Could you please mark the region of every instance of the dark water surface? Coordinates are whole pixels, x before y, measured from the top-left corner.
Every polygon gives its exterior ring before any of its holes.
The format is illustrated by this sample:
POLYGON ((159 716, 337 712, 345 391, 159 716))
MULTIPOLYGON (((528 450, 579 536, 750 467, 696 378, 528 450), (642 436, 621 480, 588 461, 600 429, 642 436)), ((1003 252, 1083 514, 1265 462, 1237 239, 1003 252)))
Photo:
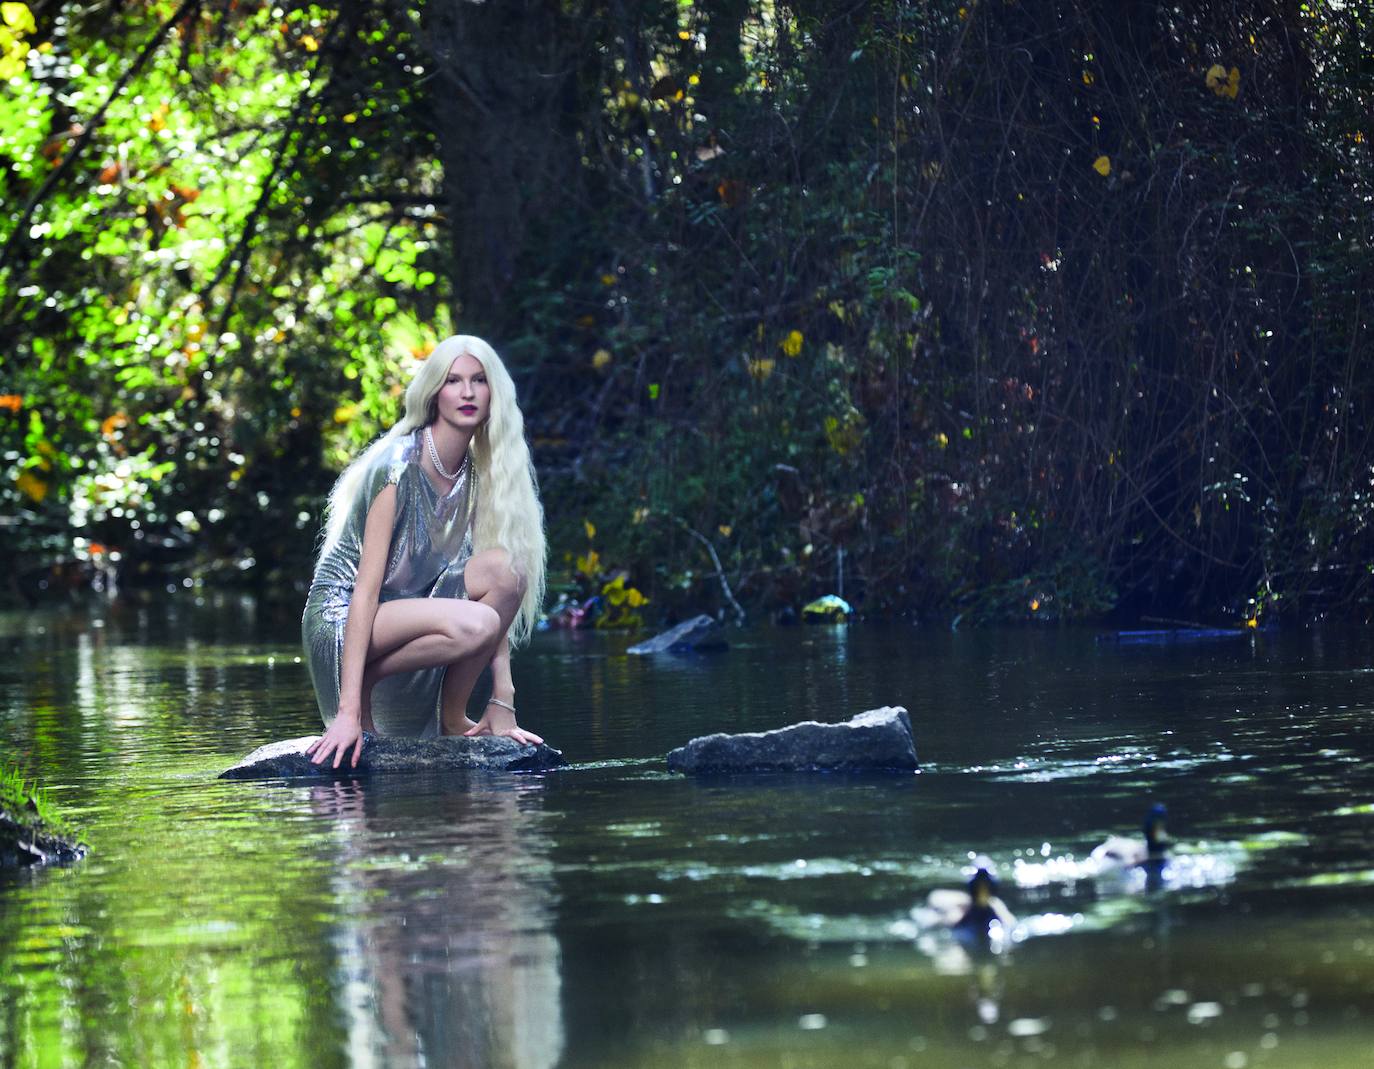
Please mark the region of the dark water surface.
POLYGON ((945 633, 897 627, 747 631, 727 655, 697 660, 627 658, 625 636, 544 634, 515 663, 522 718, 578 764, 550 776, 407 777, 323 786, 221 783, 213 775, 258 743, 318 728, 293 620, 233 600, 198 606, 191 596, 155 606, 0 616, 0 758, 17 758, 87 830, 94 852, 74 868, 0 878, 0 1066, 941 1067, 1026 1065, 1366 1069, 1374 1064, 1374 641, 1364 633, 1264 635, 1200 646, 1099 646, 1088 632, 945 633), (698 733, 771 728, 799 718, 836 719, 889 702, 911 710, 924 771, 890 778, 778 777, 691 782, 666 774, 660 755, 698 733), (1005 897, 1024 922, 1002 954, 978 953, 915 927, 909 912, 933 888, 959 885, 971 850, 988 854, 1002 867, 1005 897), (1166 801, 1182 853, 1163 891, 1089 878, 1082 859, 1108 833, 1132 833, 1153 800, 1166 801))

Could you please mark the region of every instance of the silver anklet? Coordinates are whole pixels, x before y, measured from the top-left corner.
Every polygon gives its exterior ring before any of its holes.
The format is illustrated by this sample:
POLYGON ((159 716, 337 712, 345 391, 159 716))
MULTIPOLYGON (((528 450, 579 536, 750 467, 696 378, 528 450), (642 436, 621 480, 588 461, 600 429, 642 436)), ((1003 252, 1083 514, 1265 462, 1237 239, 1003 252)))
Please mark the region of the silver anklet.
POLYGON ((507 709, 514 714, 517 712, 516 708, 511 704, 495 697, 490 697, 487 704, 494 704, 507 709))

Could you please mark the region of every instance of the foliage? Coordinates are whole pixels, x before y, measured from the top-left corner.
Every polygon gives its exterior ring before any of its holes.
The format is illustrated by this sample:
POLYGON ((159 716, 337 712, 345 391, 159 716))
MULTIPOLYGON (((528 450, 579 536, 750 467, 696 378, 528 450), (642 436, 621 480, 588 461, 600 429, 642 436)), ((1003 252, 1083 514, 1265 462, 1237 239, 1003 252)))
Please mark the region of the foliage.
POLYGON ((489 335, 517 370, 558 557, 578 544, 584 515, 602 531, 601 551, 666 614, 719 604, 721 578, 754 607, 792 606, 839 588, 864 611, 1009 617, 1085 615, 1105 610, 1252 614, 1254 604, 1308 613, 1369 605, 1373 460, 1366 434, 1371 248, 1369 15, 1362 5, 1023 3, 653 2, 408 5, 33 5, 33 28, 7 3, 4 17, 28 52, 0 102, 0 353, 0 489, 13 576, 57 560, 117 561, 127 583, 185 560, 284 590, 302 581, 330 473, 393 417, 410 362, 450 326, 489 335))

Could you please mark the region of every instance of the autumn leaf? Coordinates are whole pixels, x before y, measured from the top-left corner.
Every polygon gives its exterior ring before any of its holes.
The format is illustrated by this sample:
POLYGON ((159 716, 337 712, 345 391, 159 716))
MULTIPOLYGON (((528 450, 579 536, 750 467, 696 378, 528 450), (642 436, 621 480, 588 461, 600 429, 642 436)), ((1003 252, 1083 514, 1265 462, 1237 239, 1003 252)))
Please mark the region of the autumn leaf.
POLYGON ((771 357, 761 359, 752 359, 747 361, 748 370, 750 375, 757 380, 761 381, 765 380, 774 372, 775 362, 771 357))
POLYGON ((595 370, 602 370, 612 363, 612 355, 606 348, 600 348, 592 356, 592 365, 595 370))
POLYGON ((584 530, 589 541, 594 539, 596 535, 596 527, 588 520, 584 519, 584 530))
POLYGON ((11 412, 17 412, 22 407, 23 401, 22 395, 14 394, 5 394, 0 396, 0 409, 7 409, 11 412))
POLYGON ((1105 155, 1101 155, 1095 159, 1092 166, 1095 171, 1104 177, 1110 175, 1111 171, 1111 162, 1109 157, 1105 155))
POLYGON ((48 482, 28 470, 19 475, 16 481, 16 488, 34 503, 41 503, 47 495, 49 487, 48 482))
POLYGON ((1224 96, 1234 100, 1238 94, 1241 75, 1238 67, 1231 67, 1229 71, 1222 64, 1215 64, 1206 71, 1204 76, 1205 86, 1218 96, 1224 96))
POLYGON ((800 354, 804 341, 803 333, 794 329, 788 333, 780 343, 780 347, 787 357, 795 358, 800 354))

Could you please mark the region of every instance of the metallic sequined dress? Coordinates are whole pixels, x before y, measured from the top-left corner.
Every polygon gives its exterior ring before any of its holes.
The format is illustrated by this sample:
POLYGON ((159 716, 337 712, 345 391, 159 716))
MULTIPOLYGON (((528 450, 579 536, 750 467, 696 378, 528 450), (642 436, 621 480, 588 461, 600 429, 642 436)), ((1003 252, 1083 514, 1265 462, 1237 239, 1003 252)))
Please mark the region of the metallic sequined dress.
MULTIPOLYGON (((402 598, 465 597, 464 570, 473 551, 471 527, 476 496, 475 480, 467 457, 451 490, 444 495, 435 489, 421 467, 422 430, 387 443, 373 455, 339 540, 317 565, 301 623, 305 652, 320 711, 327 725, 338 713, 344 630, 360 560, 365 522, 372 503, 385 486, 396 486, 396 509, 385 573, 379 597, 381 603, 402 598)), ((385 677, 374 686, 371 708, 376 730, 382 734, 429 736, 439 733, 440 692, 445 670, 443 666, 385 677)))

